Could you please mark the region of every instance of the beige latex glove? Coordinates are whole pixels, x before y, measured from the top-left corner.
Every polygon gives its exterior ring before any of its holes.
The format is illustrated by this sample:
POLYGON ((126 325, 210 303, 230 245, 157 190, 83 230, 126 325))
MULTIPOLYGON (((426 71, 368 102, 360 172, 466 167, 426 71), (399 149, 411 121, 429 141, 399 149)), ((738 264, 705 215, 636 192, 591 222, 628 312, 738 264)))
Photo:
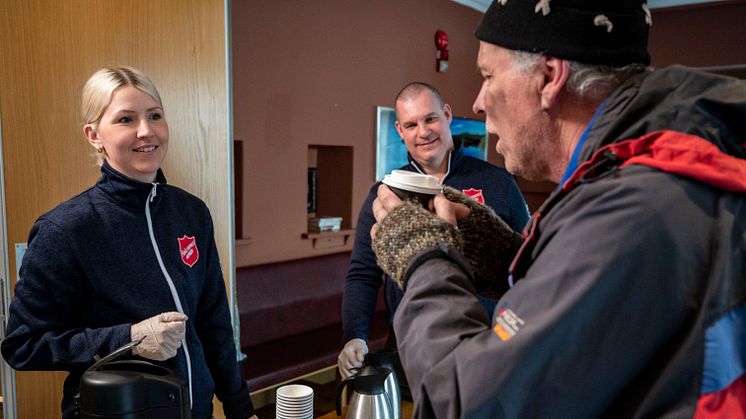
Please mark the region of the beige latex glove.
POLYGON ((185 324, 187 316, 178 312, 164 312, 135 324, 131 326, 131 338, 133 341, 143 339, 141 343, 132 349, 133 353, 147 359, 161 361, 169 359, 175 356, 185 334, 185 324))
POLYGON ((368 348, 366 343, 363 339, 355 338, 347 342, 338 357, 338 368, 343 380, 354 373, 350 370, 353 368, 361 368, 366 354, 368 353, 368 348))

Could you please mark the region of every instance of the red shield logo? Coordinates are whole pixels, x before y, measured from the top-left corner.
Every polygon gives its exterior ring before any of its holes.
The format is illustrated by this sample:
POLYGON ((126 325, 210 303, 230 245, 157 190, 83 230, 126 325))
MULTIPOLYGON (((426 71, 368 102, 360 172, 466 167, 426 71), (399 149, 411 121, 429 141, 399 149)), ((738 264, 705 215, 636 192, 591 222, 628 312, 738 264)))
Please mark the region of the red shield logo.
POLYGON ((477 202, 481 204, 485 204, 485 202, 482 189, 478 189, 470 188, 469 189, 465 189, 464 188, 463 193, 471 198, 477 202))
POLYGON ((199 258, 199 253, 194 236, 188 236, 184 235, 183 237, 177 239, 179 246, 180 253, 183 263, 191 268, 195 264, 196 264, 199 258))

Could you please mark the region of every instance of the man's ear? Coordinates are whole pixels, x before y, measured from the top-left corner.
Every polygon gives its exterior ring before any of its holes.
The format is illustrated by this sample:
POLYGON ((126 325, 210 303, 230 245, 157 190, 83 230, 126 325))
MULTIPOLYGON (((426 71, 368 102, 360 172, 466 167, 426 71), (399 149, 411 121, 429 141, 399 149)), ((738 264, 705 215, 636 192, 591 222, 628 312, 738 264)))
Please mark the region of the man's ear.
POLYGON ((445 104, 443 108, 443 111, 446 118, 449 124, 452 120, 452 110, 449 104, 445 104))
POLYGON ((98 150, 102 147, 101 142, 95 129, 92 124, 85 124, 83 128, 83 132, 85 136, 88 141, 94 148, 98 150))
POLYGON ((395 122, 395 127, 397 132, 402 140, 404 137, 403 132, 400 124, 398 120, 396 121, 395 122))
POLYGON ((543 69, 544 75, 544 84, 541 90, 541 106, 543 110, 547 110, 556 105, 569 77, 570 71, 570 65, 569 61, 563 59, 547 56, 544 61, 543 69))

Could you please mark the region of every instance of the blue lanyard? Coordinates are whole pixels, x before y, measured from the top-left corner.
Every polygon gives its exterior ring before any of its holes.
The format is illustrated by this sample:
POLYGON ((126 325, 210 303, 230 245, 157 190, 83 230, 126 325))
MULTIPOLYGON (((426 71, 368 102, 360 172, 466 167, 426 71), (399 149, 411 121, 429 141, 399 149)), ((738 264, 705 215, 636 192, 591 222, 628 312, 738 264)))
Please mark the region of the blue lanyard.
POLYGON ((595 112, 586 128, 577 143, 559 185, 560 187, 570 178, 577 168, 579 161, 579 155, 583 145, 587 138, 590 131, 605 105, 605 102, 602 102, 595 112))

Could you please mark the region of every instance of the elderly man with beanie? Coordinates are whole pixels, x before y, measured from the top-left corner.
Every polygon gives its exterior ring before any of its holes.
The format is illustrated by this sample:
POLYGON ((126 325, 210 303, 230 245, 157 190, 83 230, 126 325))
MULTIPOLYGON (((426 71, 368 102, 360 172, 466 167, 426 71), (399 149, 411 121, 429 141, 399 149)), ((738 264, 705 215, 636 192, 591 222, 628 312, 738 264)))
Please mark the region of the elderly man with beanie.
POLYGON ((560 185, 534 216, 520 238, 489 210, 450 189, 434 199, 434 214, 398 198, 382 185, 372 206, 377 222, 372 230, 373 246, 382 268, 399 282, 405 294, 393 321, 401 358, 416 402, 415 417, 576 418, 607 417, 746 417, 746 82, 677 66, 650 70, 647 40, 652 16, 642 0, 495 0, 475 33, 480 43, 477 65, 484 79, 473 110, 486 115, 488 130, 498 137, 497 147, 509 171, 533 180, 553 180, 560 185), (483 313, 477 294, 503 280, 512 286, 499 300, 492 320, 483 313))

